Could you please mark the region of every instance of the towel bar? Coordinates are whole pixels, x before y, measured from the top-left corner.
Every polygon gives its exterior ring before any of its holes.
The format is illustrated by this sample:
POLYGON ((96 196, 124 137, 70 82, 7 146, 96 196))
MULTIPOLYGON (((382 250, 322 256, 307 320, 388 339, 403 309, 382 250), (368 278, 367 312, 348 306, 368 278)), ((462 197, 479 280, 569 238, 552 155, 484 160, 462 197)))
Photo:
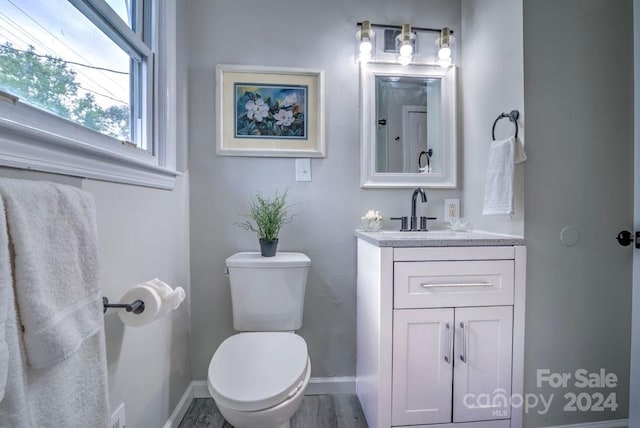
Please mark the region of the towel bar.
POLYGON ((501 113, 496 119, 493 124, 492 131, 492 140, 496 141, 495 140, 495 128, 498 121, 503 118, 508 118, 510 121, 514 123, 515 127, 515 138, 517 141, 518 135, 518 125, 517 121, 519 117, 520 114, 518 110, 512 110, 512 111, 507 114, 508 113, 501 113))
POLYGON ((139 314, 143 312, 145 308, 144 302, 141 300, 137 300, 130 304, 110 304, 108 297, 103 297, 103 307, 104 305, 103 314, 110 308, 124 308, 128 312, 132 312, 135 314, 139 314))

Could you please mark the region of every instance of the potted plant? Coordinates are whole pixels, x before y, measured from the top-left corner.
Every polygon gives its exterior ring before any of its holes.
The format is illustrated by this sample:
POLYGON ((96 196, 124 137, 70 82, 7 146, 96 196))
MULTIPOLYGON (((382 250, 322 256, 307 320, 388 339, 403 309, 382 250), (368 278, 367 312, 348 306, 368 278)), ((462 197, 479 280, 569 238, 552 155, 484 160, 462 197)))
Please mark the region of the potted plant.
POLYGON ((287 191, 281 194, 276 191, 273 198, 264 197, 261 193, 257 193, 252 197, 250 205, 250 211, 247 216, 251 219, 236 224, 243 228, 257 233, 263 258, 275 256, 279 240, 278 235, 283 225, 291 222, 293 217, 289 212, 290 207, 287 204, 287 191))

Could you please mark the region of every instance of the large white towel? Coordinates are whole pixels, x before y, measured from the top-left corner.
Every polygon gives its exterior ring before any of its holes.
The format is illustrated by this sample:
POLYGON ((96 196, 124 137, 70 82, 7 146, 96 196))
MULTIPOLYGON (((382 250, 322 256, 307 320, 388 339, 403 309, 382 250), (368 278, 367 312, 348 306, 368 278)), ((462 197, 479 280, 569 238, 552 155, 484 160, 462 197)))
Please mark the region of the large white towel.
POLYGON ((513 136, 505 140, 493 141, 489 147, 489 151, 485 181, 485 189, 483 211, 483 215, 513 215, 514 211, 514 196, 515 164, 523 162, 527 159, 521 143, 516 141, 513 136))
MULTIPOLYGON (((45 182, 0 179, 0 196, 4 203, 11 253, 10 265, 17 312, 14 316, 20 321, 18 346, 9 345, 10 369, 19 372, 7 381, 4 400, 14 404, 23 394, 26 400, 25 406, 34 423, 29 426, 99 427, 108 425, 108 408, 106 355, 97 252, 97 233, 94 202, 90 195, 76 188, 45 182), (20 379, 26 379, 26 387, 20 385, 20 379)), ((13 426, 12 414, 23 412, 17 406, 7 411, 3 401, 0 407, 0 426, 13 426)))
POLYGON ((26 359, 21 339, 21 328, 16 309, 11 273, 11 263, 5 213, 1 197, 0 199, 0 288, 7 292, 0 297, 0 303, 6 311, 4 325, 0 328, 4 330, 3 335, 6 347, 6 358, 3 362, 8 370, 0 399, 0 427, 23 428, 30 428, 38 426, 34 421, 30 402, 27 397, 28 385, 27 386, 26 359))
POLYGON ((0 197, 0 403, 3 399, 7 381, 9 362, 9 354, 7 342, 7 323, 9 316, 9 298, 13 294, 10 270, 9 246, 4 206, 0 197))

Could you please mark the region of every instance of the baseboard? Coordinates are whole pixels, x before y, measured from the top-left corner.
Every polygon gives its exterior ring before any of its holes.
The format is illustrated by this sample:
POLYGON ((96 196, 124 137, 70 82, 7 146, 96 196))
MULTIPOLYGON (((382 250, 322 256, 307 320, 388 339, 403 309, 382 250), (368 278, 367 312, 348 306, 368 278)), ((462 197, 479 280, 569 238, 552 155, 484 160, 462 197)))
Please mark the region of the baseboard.
POLYGON ((207 381, 194 381, 190 384, 193 385, 194 394, 193 398, 211 398, 211 394, 209 392, 207 384, 207 381))
MULTIPOLYGON (((325 377, 321 378, 311 378, 306 390, 305 395, 315 395, 336 394, 355 393, 355 377, 325 377)), ((198 398, 211 398, 206 381, 192 381, 187 387, 183 395, 165 424, 163 428, 177 428, 187 411, 193 399, 198 398)))
POLYGON ((565 425, 544 427, 547 428, 627 428, 629 423, 628 419, 620 419, 618 420, 613 420, 597 422, 584 423, 565 425))
POLYGON ((191 382, 187 387, 183 395, 171 414, 169 418, 165 424, 163 428, 177 428, 182 420, 188 409, 194 396, 194 382, 191 382))
POLYGON ((347 376, 343 377, 313 377, 311 378, 306 390, 305 395, 316 395, 339 394, 354 394, 356 391, 356 378, 347 376))

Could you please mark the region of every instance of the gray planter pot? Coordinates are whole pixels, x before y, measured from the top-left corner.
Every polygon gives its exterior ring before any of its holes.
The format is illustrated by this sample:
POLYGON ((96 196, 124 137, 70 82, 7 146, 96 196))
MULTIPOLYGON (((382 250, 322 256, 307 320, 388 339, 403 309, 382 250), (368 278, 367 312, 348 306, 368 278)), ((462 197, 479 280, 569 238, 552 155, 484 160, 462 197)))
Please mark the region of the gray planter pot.
POLYGON ((261 254, 264 257, 271 257, 275 256, 277 251, 278 239, 274 240, 267 240, 259 239, 261 254))

